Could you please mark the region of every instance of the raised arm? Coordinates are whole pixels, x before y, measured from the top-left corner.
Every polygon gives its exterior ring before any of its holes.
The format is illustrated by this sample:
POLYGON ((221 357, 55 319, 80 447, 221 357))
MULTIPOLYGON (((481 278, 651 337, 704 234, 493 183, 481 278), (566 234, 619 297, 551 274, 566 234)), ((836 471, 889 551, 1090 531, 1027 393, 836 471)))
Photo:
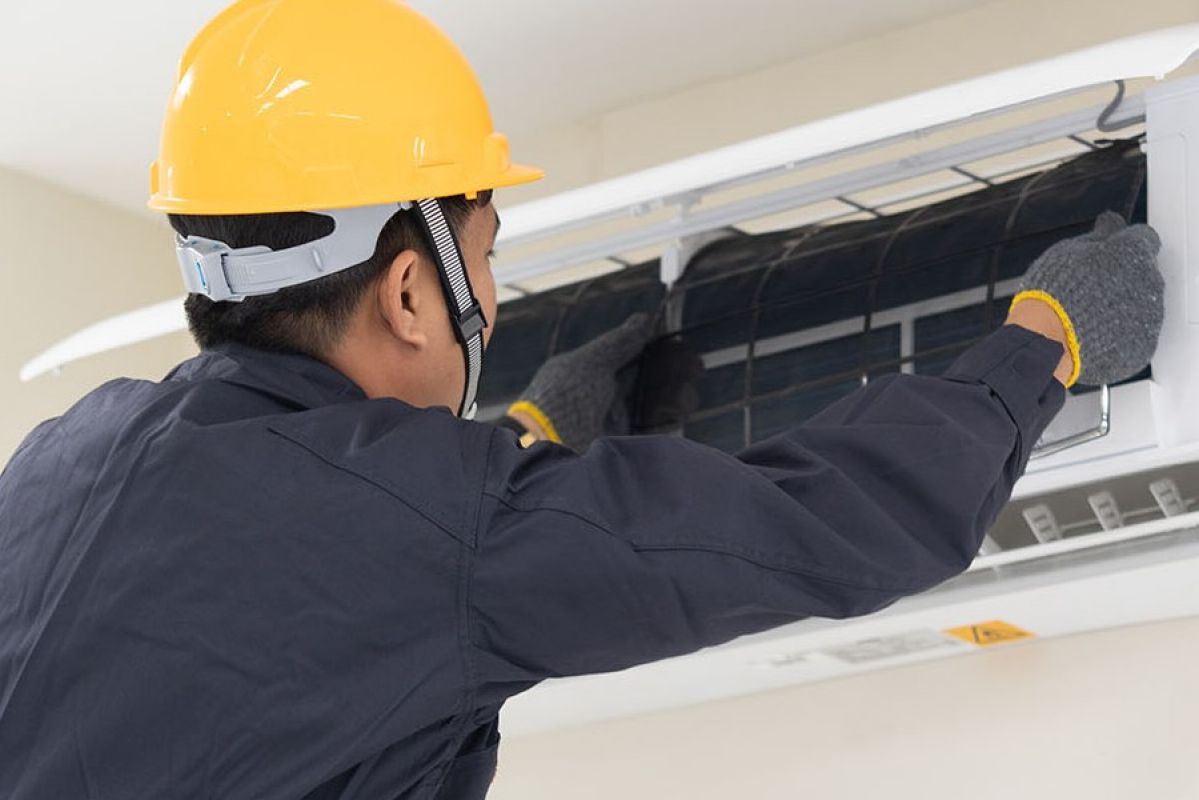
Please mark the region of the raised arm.
POLYGON ((548 444, 522 451, 509 431, 495 432, 469 589, 473 623, 470 635, 494 679, 517 681, 612 670, 691 651, 808 616, 843 617, 869 613, 901 597, 932 587, 966 568, 1008 496, 1040 432, 1061 406, 1065 391, 1053 375, 1061 359, 1062 346, 1024 329, 1008 326, 966 353, 945 377, 896 376, 878 379, 801 426, 733 456, 674 437, 601 438, 582 456, 548 444))

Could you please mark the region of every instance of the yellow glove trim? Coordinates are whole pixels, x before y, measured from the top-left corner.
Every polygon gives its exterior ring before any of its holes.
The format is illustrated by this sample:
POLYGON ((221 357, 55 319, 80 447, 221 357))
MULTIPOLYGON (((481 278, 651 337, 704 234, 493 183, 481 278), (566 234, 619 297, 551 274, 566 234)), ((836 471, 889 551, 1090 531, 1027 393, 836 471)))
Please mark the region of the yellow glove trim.
POLYGON ((531 402, 522 400, 511 405, 508 410, 508 414, 523 413, 532 418, 543 430, 551 442, 561 444, 562 441, 553 424, 545 413, 537 406, 531 402))
POLYGON ((1062 324, 1067 338, 1067 349, 1072 360, 1073 368, 1064 387, 1069 388, 1077 382, 1081 369, 1081 363, 1080 346, 1075 329, 1069 316, 1059 302, 1051 295, 1043 291, 1021 291, 1013 298, 1009 311, 1019 303, 1028 300, 1040 300, 1052 308, 1062 324))

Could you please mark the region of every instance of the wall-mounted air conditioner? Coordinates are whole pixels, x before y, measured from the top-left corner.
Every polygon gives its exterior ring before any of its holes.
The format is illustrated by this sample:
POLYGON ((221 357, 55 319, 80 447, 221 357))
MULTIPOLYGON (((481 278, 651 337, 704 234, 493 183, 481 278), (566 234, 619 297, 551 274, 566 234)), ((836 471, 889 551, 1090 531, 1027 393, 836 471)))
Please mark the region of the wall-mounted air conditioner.
MULTIPOLYGON (((548 682, 512 701, 504 712, 507 731, 532 730, 680 705, 1046 637, 1199 613, 1199 78, 1166 78, 1199 51, 1199 24, 1149 34, 858 111, 503 211, 497 281, 505 301, 484 372, 482 416, 499 414, 549 354, 574 347, 640 309, 657 315, 661 339, 628 376, 635 430, 686 436, 732 451, 802 419, 873 377, 891 371, 933 373, 1002 320, 1012 289, 1033 258, 1055 240, 1081 232, 1105 209, 1153 224, 1161 235, 1168 317, 1151 370, 1119 386, 1075 390, 974 564, 961 577, 871 616, 849 621, 809 620, 712 649, 615 674, 548 682)), ((21 373, 27 380, 81 357, 184 327, 180 301, 174 300, 99 323, 35 356, 21 373)))
MULTIPOLYGON (((1169 71, 1142 64, 1116 75, 1100 71, 1093 52, 1026 69, 1022 74, 1070 74, 1077 86, 1059 85, 1052 99, 1016 98, 988 86, 1011 78, 1001 75, 973 84, 971 100, 1002 95, 1016 107, 974 108, 933 128, 809 156, 722 184, 640 202, 622 223, 597 218, 516 242, 531 251, 501 267, 510 287, 528 293, 506 305, 482 393, 490 413, 499 413, 547 355, 576 346, 637 310, 658 314, 662 336, 632 377, 634 429, 685 436, 731 451, 774 434, 885 372, 935 373, 1002 321, 1021 274, 1054 241, 1083 232, 1106 209, 1155 226, 1162 235, 1168 309, 1166 328, 1152 369, 1117 387, 1078 387, 1040 444, 1038 455, 968 573, 870 617, 845 621, 809 620, 702 652, 614 674, 549 682, 514 700, 504 712, 508 732, 536 730, 681 705, 1054 636, 1199 613, 1199 227, 1199 77, 1152 83, 1130 97, 1121 81, 1118 101, 1072 106, 1060 93, 1100 81, 1169 71)), ((920 117, 926 97, 887 105, 886 115, 920 117)), ((1189 28, 1186 56, 1199 46, 1199 28, 1189 28)), ((843 120, 815 124, 817 136, 843 120)))

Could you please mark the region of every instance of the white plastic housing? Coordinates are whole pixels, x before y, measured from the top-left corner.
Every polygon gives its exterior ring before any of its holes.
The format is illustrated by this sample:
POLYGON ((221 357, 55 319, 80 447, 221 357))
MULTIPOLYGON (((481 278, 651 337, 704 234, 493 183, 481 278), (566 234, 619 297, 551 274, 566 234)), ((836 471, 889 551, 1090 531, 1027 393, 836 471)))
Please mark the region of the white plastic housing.
POLYGON ((1153 365, 1154 380, 1151 394, 1159 444, 1167 446, 1199 441, 1199 77, 1157 85, 1146 93, 1148 165, 1149 219, 1161 236, 1164 245, 1158 260, 1166 283, 1166 313, 1163 334, 1153 365))

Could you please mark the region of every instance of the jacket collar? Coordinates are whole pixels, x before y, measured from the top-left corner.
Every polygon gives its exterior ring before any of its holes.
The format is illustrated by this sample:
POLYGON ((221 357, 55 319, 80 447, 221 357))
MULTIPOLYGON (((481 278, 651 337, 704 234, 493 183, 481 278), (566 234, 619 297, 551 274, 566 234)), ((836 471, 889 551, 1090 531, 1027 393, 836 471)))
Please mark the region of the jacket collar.
POLYGON ((203 351, 197 356, 179 365, 167 376, 167 380, 199 381, 220 380, 264 393, 301 408, 314 408, 346 402, 367 399, 365 393, 345 375, 317 359, 296 353, 273 352, 233 343, 226 343, 203 351))

